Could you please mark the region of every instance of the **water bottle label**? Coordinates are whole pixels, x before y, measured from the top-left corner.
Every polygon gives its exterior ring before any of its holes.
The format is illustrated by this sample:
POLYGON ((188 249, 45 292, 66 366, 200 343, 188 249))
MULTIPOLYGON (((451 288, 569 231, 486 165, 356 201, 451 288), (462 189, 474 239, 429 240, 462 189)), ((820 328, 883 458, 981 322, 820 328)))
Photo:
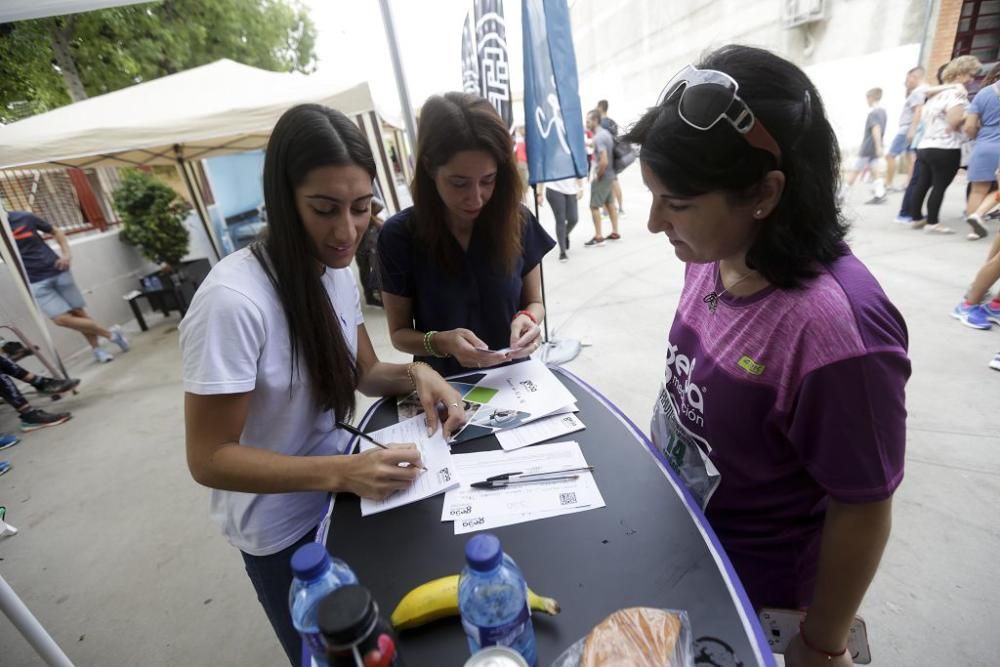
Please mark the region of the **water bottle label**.
POLYGON ((510 647, 521 636, 530 620, 528 605, 526 603, 517 616, 510 622, 495 626, 479 626, 462 619, 463 627, 467 635, 473 639, 481 648, 496 645, 510 647))

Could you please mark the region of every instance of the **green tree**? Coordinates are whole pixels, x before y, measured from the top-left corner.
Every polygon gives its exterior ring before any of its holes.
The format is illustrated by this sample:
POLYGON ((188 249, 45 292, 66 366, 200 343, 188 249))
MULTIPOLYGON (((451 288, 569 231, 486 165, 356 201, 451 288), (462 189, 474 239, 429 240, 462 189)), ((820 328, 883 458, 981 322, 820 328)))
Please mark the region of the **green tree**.
POLYGON ((124 240, 137 246, 145 257, 158 264, 166 264, 176 268, 189 249, 189 233, 183 222, 191 207, 176 194, 173 189, 150 174, 134 169, 127 170, 119 185, 112 194, 115 207, 121 215, 124 225, 121 234, 124 240))
POLYGON ((295 0, 165 0, 158 2, 0 25, 0 122, 6 123, 76 101, 226 58, 266 70, 312 72, 315 67, 315 28, 305 9, 295 0))

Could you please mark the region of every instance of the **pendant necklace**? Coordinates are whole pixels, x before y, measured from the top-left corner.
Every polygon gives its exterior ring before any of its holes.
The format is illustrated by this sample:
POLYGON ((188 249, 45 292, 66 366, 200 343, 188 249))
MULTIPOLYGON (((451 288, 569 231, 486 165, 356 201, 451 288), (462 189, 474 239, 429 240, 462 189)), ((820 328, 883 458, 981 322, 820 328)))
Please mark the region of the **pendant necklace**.
MULTIPOLYGON (((728 287, 724 287, 720 293, 714 290, 704 296, 703 300, 708 306, 709 312, 713 314, 716 312, 721 297, 742 282, 755 273, 757 271, 751 270, 738 279, 728 287)), ((720 282, 722 282, 721 275, 721 269, 720 272, 720 282)))

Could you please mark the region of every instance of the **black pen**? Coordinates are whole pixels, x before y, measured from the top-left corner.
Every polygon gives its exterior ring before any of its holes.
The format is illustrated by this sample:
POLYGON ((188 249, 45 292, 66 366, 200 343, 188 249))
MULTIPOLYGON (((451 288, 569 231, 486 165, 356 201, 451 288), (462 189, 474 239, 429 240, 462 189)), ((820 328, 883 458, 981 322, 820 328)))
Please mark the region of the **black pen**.
MULTIPOLYGON (((336 423, 337 427, 342 429, 375 445, 383 449, 388 450, 393 449, 379 442, 366 433, 355 427, 347 423, 338 421, 336 423)), ((426 468, 420 465, 416 465, 416 467, 422 470, 426 470, 426 468)))
POLYGON ((575 474, 549 477, 541 477, 526 479, 515 479, 511 480, 503 479, 491 479, 479 482, 472 483, 470 486, 475 489, 501 489, 512 485, 560 481, 565 481, 577 479, 580 475, 575 474))

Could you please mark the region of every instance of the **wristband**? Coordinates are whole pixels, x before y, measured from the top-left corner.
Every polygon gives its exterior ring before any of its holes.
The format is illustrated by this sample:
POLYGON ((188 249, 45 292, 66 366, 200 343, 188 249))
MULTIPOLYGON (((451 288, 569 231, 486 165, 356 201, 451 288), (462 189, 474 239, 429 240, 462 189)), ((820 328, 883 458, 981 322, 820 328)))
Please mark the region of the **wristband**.
POLYGON ((844 655, 847 651, 846 647, 837 652, 832 653, 816 647, 807 638, 804 631, 804 621, 800 623, 799 631, 800 629, 799 635, 803 643, 810 651, 826 656, 828 661, 844 655))
POLYGON ((538 324, 536 317, 528 310, 521 310, 517 312, 512 320, 517 318, 518 316, 523 315, 527 317, 536 325, 538 324))

